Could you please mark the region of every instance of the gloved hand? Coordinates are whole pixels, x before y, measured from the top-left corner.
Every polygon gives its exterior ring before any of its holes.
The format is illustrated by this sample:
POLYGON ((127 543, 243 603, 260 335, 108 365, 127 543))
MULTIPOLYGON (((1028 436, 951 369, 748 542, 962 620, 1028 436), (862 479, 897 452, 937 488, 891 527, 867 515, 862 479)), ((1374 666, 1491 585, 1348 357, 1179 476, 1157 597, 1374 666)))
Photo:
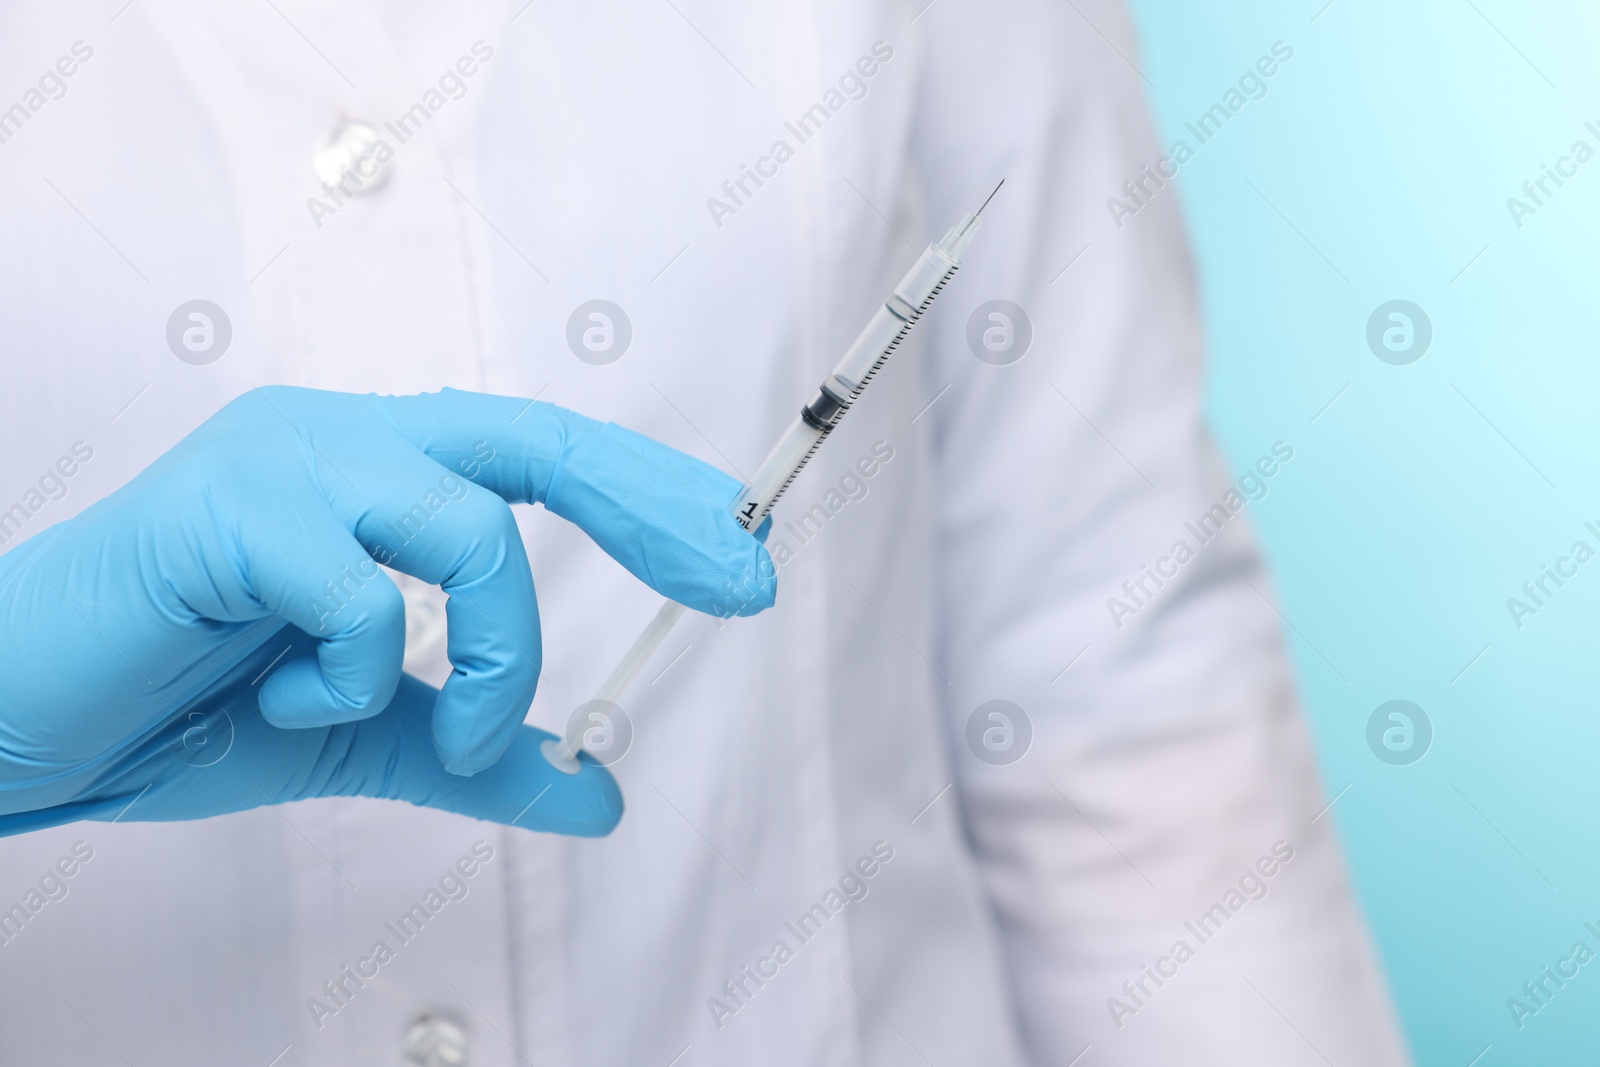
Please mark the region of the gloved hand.
POLYGON ((553 770, 537 751, 547 733, 523 725, 541 664, 540 629, 529 565, 508 502, 537 502, 579 526, 623 566, 660 592, 700 611, 751 614, 772 604, 776 574, 764 548, 725 511, 739 485, 707 465, 634 433, 540 402, 460 392, 385 398, 270 386, 238 397, 116 493, 0 557, 0 835, 79 819, 180 820, 317 796, 358 795, 399 799, 519 826, 585 835, 606 834, 621 815, 621 796, 607 770, 590 760, 572 777, 553 770), (377 562, 444 587, 451 676, 439 692, 403 674, 403 599, 377 562))

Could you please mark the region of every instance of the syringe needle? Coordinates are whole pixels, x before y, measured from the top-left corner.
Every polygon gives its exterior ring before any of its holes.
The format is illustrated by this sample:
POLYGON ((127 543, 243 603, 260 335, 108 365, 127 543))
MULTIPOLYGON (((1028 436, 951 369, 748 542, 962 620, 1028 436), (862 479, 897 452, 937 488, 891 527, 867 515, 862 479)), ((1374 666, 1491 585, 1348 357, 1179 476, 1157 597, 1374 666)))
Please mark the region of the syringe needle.
MULTIPOLYGON (((1002 178, 976 212, 966 216, 959 229, 946 236, 944 244, 954 238, 959 239, 959 249, 966 248, 965 240, 979 223, 983 211, 998 192, 1006 179, 1002 178)), ((955 251, 958 257, 961 252, 955 251)))
POLYGON ((1005 179, 1002 178, 974 215, 981 215, 984 209, 1003 185, 1005 179))

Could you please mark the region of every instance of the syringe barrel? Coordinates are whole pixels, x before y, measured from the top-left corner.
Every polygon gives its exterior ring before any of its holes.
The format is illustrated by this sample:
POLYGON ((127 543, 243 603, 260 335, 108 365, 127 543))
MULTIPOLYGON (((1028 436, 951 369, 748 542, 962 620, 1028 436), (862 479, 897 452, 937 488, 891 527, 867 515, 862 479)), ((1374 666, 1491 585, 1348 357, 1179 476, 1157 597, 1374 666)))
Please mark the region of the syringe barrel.
POLYGON ((804 465, 811 453, 820 443, 826 433, 801 418, 796 418, 766 458, 730 508, 736 519, 746 530, 755 530, 789 482, 804 465))
POLYGON ((830 379, 852 399, 901 342, 958 263, 944 254, 937 246, 929 246, 906 274, 884 305, 879 308, 836 366, 830 379))
POLYGON ((886 303, 879 307, 834 370, 829 382, 847 398, 857 394, 884 353, 897 346, 907 328, 907 320, 895 314, 886 303))
POLYGON ((730 509, 743 528, 753 531, 848 408, 901 343, 959 264, 941 245, 930 245, 900 282, 884 305, 880 306, 810 402, 772 450, 730 509))

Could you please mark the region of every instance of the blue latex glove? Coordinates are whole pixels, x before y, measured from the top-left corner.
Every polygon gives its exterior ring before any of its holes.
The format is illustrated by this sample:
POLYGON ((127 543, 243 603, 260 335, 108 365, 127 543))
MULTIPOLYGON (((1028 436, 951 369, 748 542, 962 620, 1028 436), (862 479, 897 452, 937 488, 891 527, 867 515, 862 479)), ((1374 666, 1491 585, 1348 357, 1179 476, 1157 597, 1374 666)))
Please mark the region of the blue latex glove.
POLYGON ((508 502, 537 502, 579 526, 627 570, 669 597, 706 612, 749 614, 771 605, 776 583, 768 554, 725 510, 739 485, 708 466, 640 435, 535 401, 458 392, 388 398, 273 387, 240 396, 113 495, 0 558, 0 835, 78 819, 187 820, 315 796, 352 795, 394 798, 518 826, 584 835, 605 834, 621 816, 621 798, 611 774, 590 759, 573 777, 551 769, 537 749, 548 733, 523 725, 541 664, 540 629, 529 566, 508 502), (404 615, 402 597, 374 560, 443 587, 448 594, 448 655, 454 670, 441 691, 402 674, 404 615))

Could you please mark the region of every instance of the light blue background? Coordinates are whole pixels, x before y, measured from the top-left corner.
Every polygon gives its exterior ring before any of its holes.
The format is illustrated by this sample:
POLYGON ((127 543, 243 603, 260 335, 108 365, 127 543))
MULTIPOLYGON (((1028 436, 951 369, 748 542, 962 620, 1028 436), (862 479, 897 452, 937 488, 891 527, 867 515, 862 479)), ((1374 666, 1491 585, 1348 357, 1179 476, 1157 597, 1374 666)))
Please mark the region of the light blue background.
POLYGON ((1584 121, 1600 122, 1600 9, 1585 4, 1474 0, 1397 4, 1368 0, 1208 3, 1197 0, 1134 0, 1148 92, 1168 142, 1280 39, 1295 55, 1176 179, 1200 267, 1209 332, 1211 421, 1236 470, 1283 437, 1297 448, 1293 463, 1252 512, 1271 565, 1318 743, 1328 796, 1350 786, 1333 808, 1413 1051, 1423 1065, 1595 1063, 1600 1026, 1600 958, 1590 963, 1519 1032, 1505 1002, 1581 938, 1600 950, 1582 922, 1600 923, 1600 656, 1600 558, 1588 565, 1518 630, 1505 602, 1581 537, 1600 550, 1584 521, 1600 522, 1596 305, 1600 226, 1600 157, 1590 162, 1518 230, 1505 202, 1581 137, 1600 150, 1584 121), (1436 336, 1422 361, 1401 368, 1379 361, 1364 343, 1367 317, 1391 298, 1415 300, 1430 315, 1436 336), (1433 748, 1413 766, 1386 766, 1366 748, 1366 718, 1390 698, 1415 700, 1433 720, 1433 748))

